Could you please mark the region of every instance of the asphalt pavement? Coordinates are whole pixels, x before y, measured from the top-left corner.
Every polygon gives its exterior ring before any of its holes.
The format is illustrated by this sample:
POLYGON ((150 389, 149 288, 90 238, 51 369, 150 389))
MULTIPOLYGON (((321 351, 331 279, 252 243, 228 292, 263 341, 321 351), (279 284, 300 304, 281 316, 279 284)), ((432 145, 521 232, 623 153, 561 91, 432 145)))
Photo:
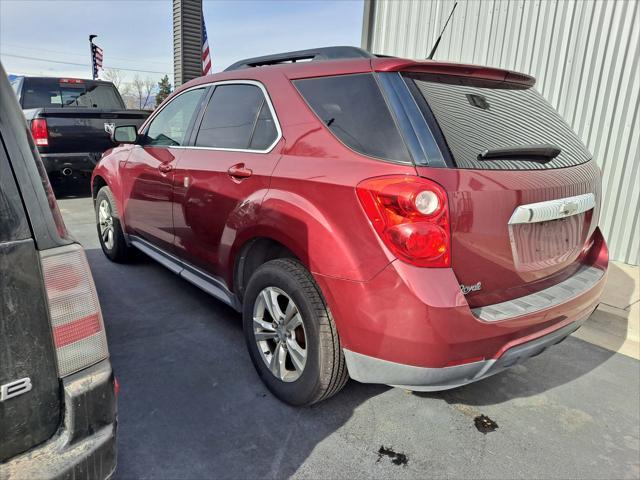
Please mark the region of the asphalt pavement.
POLYGON ((181 479, 370 478, 640 478, 640 362, 574 337, 509 371, 468 386, 441 393, 412 393, 384 386, 366 385, 350 381, 342 392, 326 402, 307 408, 292 408, 276 400, 263 385, 254 370, 245 347, 238 314, 142 255, 134 264, 120 265, 109 262, 99 249, 91 200, 82 192, 59 191, 59 205, 69 229, 85 247, 102 305, 113 366, 121 385, 119 401, 118 462, 116 478, 181 479))

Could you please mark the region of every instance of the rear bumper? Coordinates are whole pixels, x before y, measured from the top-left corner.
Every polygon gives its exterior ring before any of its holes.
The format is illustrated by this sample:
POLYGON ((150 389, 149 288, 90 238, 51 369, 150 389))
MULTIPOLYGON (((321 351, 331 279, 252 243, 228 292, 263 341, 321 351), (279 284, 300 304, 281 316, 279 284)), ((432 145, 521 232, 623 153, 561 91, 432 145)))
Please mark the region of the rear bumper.
MULTIPOLYGON (((353 282, 315 275, 335 318, 351 377, 357 381, 403 386, 416 390, 444 390, 484 378, 525 359, 556 343, 577 329, 596 308, 606 280, 608 255, 605 243, 598 229, 594 237, 594 244, 585 263, 597 271, 581 289, 567 289, 567 295, 549 296, 549 303, 534 310, 531 306, 542 301, 537 297, 513 300, 520 309, 508 318, 498 315, 510 310, 508 305, 500 304, 500 311, 479 311, 470 308, 451 269, 424 269, 395 261, 368 282, 353 282), (490 312, 494 314, 490 320, 486 318, 490 312)), ((577 279, 570 279, 571 286, 575 287, 577 279)))
POLYGON ((549 347, 559 343, 578 329, 587 318, 569 324, 541 337, 508 349, 497 359, 491 359, 454 366, 439 368, 418 367, 391 362, 359 354, 345 349, 344 352, 350 374, 353 379, 365 383, 381 383, 417 391, 439 391, 454 388, 486 378, 522 362, 541 353, 549 347))
POLYGON ((71 172, 76 174, 80 173, 87 174, 91 174, 95 166, 101 157, 101 152, 82 152, 78 153, 41 153, 40 155, 46 170, 48 174, 62 173, 65 169, 70 169, 71 172))
POLYGON ((67 479, 80 478, 103 479, 111 477, 116 468, 116 404, 113 375, 110 362, 106 360, 62 380, 64 384, 65 406, 64 421, 56 435, 43 444, 13 458, 2 466, 2 480, 25 479, 67 479))

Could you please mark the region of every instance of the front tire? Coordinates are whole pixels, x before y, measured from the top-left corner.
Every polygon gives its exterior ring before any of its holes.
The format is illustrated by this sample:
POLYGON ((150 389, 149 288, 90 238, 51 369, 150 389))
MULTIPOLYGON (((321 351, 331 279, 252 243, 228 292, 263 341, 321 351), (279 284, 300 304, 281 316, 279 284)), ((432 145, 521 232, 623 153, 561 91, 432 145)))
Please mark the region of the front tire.
POLYGON ((113 196, 108 186, 104 186, 98 192, 95 202, 95 206, 97 230, 99 241, 104 254, 112 261, 120 263, 125 263, 131 260, 133 256, 133 247, 127 245, 121 225, 120 220, 120 216, 113 196))
POLYGON ((347 370, 335 324, 318 287, 306 268, 294 259, 277 259, 268 262, 259 267, 251 277, 244 296, 243 311, 243 326, 246 343, 253 363, 261 379, 273 394, 284 402, 295 406, 309 405, 328 398, 341 390, 348 379, 347 370))

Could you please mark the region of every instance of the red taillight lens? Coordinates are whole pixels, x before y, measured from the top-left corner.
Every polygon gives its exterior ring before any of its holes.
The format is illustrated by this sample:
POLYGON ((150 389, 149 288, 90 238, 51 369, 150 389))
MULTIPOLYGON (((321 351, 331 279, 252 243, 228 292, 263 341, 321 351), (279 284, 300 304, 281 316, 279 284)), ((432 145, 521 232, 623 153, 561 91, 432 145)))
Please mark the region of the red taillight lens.
POLYGON ((359 184, 356 189, 358 197, 369 219, 385 244, 399 259, 418 266, 429 267, 450 267, 450 235, 449 212, 446 192, 438 183, 419 177, 397 176, 371 178, 359 184))
POLYGON ((31 131, 34 141, 37 146, 49 146, 48 137, 48 131, 46 119, 42 118, 37 118, 31 121, 31 131))
POLYGON ((83 248, 76 244, 44 251, 40 254, 48 300, 54 341, 58 362, 59 377, 64 377, 96 363, 108 357, 107 342, 99 302, 87 260, 83 248))

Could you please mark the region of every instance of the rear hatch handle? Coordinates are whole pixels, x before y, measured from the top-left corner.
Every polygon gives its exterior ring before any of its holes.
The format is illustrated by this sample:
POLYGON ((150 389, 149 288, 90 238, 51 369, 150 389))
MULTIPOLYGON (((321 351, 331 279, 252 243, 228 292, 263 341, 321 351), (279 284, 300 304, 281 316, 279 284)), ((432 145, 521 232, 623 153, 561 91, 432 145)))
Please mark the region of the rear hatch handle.
POLYGON ((526 160, 544 164, 551 161, 561 153, 561 149, 555 145, 547 144, 534 144, 530 145, 526 145, 492 149, 487 149, 477 155, 478 161, 485 161, 498 159, 505 160, 526 160))

